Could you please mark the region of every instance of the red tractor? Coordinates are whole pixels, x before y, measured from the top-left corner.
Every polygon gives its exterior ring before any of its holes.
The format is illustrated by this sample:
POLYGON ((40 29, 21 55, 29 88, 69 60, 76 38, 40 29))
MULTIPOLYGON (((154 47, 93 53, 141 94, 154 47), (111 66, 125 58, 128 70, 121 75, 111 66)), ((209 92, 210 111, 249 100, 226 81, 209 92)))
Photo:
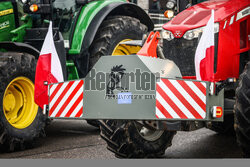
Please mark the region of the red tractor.
POLYGON ((214 75, 214 82, 222 83, 220 88, 225 88, 224 97, 224 112, 225 110, 224 122, 220 123, 211 123, 208 127, 213 130, 220 133, 233 133, 233 124, 234 122, 239 144, 245 153, 249 156, 250 150, 250 100, 250 69, 249 65, 250 31, 250 13, 249 0, 244 1, 238 0, 216 1, 212 0, 198 4, 187 9, 178 15, 172 20, 163 26, 164 31, 163 31, 162 36, 164 39, 164 48, 166 58, 173 60, 180 69, 184 78, 195 79, 194 57, 197 45, 203 29, 209 18, 211 9, 215 9, 215 40, 214 75), (235 78, 238 80, 232 83, 228 82, 230 78, 235 78), (233 113, 235 113, 235 121, 233 113))
MULTIPOLYGON (((219 122, 212 120, 208 120, 200 124, 196 124, 196 120, 189 122, 183 119, 177 119, 182 123, 167 122, 172 119, 167 120, 155 121, 158 119, 152 119, 148 121, 149 118, 145 118, 141 115, 142 120, 147 120, 147 121, 133 121, 131 117, 120 116, 119 119, 124 119, 130 121, 125 121, 111 120, 101 121, 101 136, 107 141, 108 149, 115 153, 118 157, 150 157, 164 154, 166 148, 170 146, 173 138, 173 130, 181 130, 188 131, 197 129, 202 127, 206 127, 219 133, 230 135, 235 134, 234 127, 235 127, 238 142, 246 158, 250 156, 250 56, 249 50, 250 46, 250 13, 249 0, 210 0, 190 7, 179 14, 163 26, 163 30, 161 35, 164 40, 163 45, 165 58, 171 60, 179 67, 183 80, 196 80, 195 71, 194 58, 197 46, 205 26, 210 18, 212 8, 215 12, 215 27, 214 74, 214 80, 211 82, 216 83, 215 94, 224 94, 217 101, 223 101, 224 120, 219 122), (144 130, 135 130, 137 122, 141 125, 144 125, 144 130), (149 135, 145 135, 145 127, 148 129, 149 135), (155 133, 160 130, 164 130, 166 133, 155 133), (119 137, 113 137, 119 134, 119 137), (156 129, 154 134, 153 129, 156 129)), ((134 120, 138 118, 139 111, 134 111, 134 120)), ((108 114, 104 115, 105 118, 109 118, 108 114)), ((173 106, 178 104, 175 100, 173 106)), ((109 119, 118 119, 113 117, 109 119)))

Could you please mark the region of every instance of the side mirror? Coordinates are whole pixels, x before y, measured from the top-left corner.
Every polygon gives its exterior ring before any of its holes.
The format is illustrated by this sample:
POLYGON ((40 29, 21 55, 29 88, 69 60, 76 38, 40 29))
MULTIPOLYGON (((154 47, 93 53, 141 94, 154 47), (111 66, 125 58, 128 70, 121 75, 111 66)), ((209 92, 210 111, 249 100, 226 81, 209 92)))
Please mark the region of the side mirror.
POLYGON ((84 6, 85 5, 88 3, 88 0, 75 0, 76 5, 84 6))

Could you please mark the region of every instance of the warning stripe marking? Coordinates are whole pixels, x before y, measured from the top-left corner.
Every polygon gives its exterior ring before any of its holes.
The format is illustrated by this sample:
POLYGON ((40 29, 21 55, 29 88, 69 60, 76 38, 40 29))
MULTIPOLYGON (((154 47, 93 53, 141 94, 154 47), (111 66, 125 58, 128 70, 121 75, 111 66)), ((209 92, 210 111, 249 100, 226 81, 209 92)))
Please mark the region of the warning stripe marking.
POLYGON ((72 81, 61 83, 54 84, 50 85, 49 98, 50 98, 49 107, 49 116, 52 117, 81 117, 83 112, 83 80, 78 80, 80 81, 72 81))
POLYGON ((206 82, 190 81, 179 80, 167 79, 161 79, 161 81, 157 83, 156 94, 156 118, 181 119, 205 119, 206 115, 206 82))

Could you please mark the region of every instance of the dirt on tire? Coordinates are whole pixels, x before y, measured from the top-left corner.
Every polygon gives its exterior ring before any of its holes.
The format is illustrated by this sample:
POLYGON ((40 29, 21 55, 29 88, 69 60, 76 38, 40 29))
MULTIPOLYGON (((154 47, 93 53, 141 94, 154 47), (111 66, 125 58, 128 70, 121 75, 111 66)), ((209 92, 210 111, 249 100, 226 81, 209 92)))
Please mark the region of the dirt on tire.
POLYGON ((37 114, 33 122, 27 127, 23 129, 18 129, 12 126, 7 120, 4 114, 3 107, 3 99, 4 93, 8 85, 11 81, 17 77, 22 76, 27 78, 34 82, 35 77, 35 73, 36 63, 35 57, 29 54, 16 52, 0 52, 0 102, 1 100, 0 109, 0 150, 4 152, 10 152, 32 147, 34 146, 35 140, 41 136, 45 136, 44 128, 45 126, 45 117, 42 113, 42 110, 34 111, 38 113, 37 114))
POLYGON ((238 88, 236 90, 236 102, 234 110, 235 116, 235 128, 237 139, 237 141, 242 150, 244 158, 245 157, 250 158, 250 62, 248 62, 243 72, 240 76, 240 80, 238 88))
POLYGON ((135 126, 136 125, 135 121, 123 121, 107 120, 103 120, 101 121, 100 122, 101 136, 107 143, 107 149, 114 153, 116 157, 121 158, 155 158, 160 157, 165 154, 165 150, 172 145, 172 140, 174 136, 177 133, 174 131, 163 131, 163 133, 154 140, 148 140, 141 136, 135 126))

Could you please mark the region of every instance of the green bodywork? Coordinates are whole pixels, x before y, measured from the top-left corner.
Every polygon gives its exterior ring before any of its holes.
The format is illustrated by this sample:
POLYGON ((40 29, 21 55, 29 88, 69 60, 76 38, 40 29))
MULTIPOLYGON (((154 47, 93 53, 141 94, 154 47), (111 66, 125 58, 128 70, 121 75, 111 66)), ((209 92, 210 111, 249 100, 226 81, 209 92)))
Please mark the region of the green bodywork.
POLYGON ((11 41, 14 42, 23 42, 23 40, 25 36, 26 32, 25 34, 25 30, 28 28, 31 28, 32 26, 32 20, 30 16, 29 15, 25 15, 21 17, 21 21, 25 24, 23 24, 19 27, 18 28, 11 31, 10 33, 11 33, 13 37, 11 41))
MULTIPOLYGON (((59 9, 63 11, 69 11, 67 12, 62 12, 62 15, 55 15, 53 21, 56 25, 60 25, 61 20, 59 19, 64 19, 68 20, 67 24, 69 24, 71 28, 61 31, 65 41, 66 40, 72 39, 68 51, 67 49, 67 54, 73 56, 77 54, 80 54, 83 43, 84 38, 87 32, 87 30, 94 18, 103 8, 112 3, 117 2, 126 2, 126 0, 102 0, 94 1, 90 2, 82 7, 76 5, 74 1, 68 0, 62 1, 64 0, 55 0, 53 6, 56 10, 59 9), (73 11, 73 18, 71 15, 73 11)), ((18 13, 19 20, 17 21, 21 26, 17 27, 15 20, 14 10, 11 1, 6 1, 4 2, 0 2, 0 42, 7 42, 5 41, 14 42, 23 42, 26 34, 26 29, 36 27, 34 22, 34 15, 30 15, 19 11, 19 8, 22 9, 22 5, 21 2, 18 2, 18 9, 19 15, 18 13)), ((67 60, 66 64, 68 75, 68 80, 72 80, 79 79, 78 73, 73 61, 67 60)))
POLYGON ((22 42, 25 36, 25 29, 33 27, 32 26, 32 20, 30 16, 28 15, 24 15, 21 17, 19 22, 20 22, 24 23, 20 26, 16 28, 15 21, 14 11, 12 3, 7 1, 5 2, 0 2, 0 42, 3 41, 22 42))
POLYGON ((12 37, 9 33, 13 30, 15 29, 15 19, 14 14, 13 7, 11 2, 0 2, 0 42, 3 41, 11 41, 12 37))
POLYGON ((77 69, 73 61, 72 60, 68 60, 66 63, 67 70, 68 74, 68 80, 72 80, 79 79, 79 75, 78 74, 77 69))
POLYGON ((79 54, 81 50, 82 44, 84 37, 86 34, 87 29, 94 17, 98 12, 106 6, 114 2, 125 2, 125 0, 100 0, 98 1, 93 1, 89 3, 90 4, 84 6, 80 12, 76 25, 72 41, 71 47, 69 51, 69 54, 79 54))

